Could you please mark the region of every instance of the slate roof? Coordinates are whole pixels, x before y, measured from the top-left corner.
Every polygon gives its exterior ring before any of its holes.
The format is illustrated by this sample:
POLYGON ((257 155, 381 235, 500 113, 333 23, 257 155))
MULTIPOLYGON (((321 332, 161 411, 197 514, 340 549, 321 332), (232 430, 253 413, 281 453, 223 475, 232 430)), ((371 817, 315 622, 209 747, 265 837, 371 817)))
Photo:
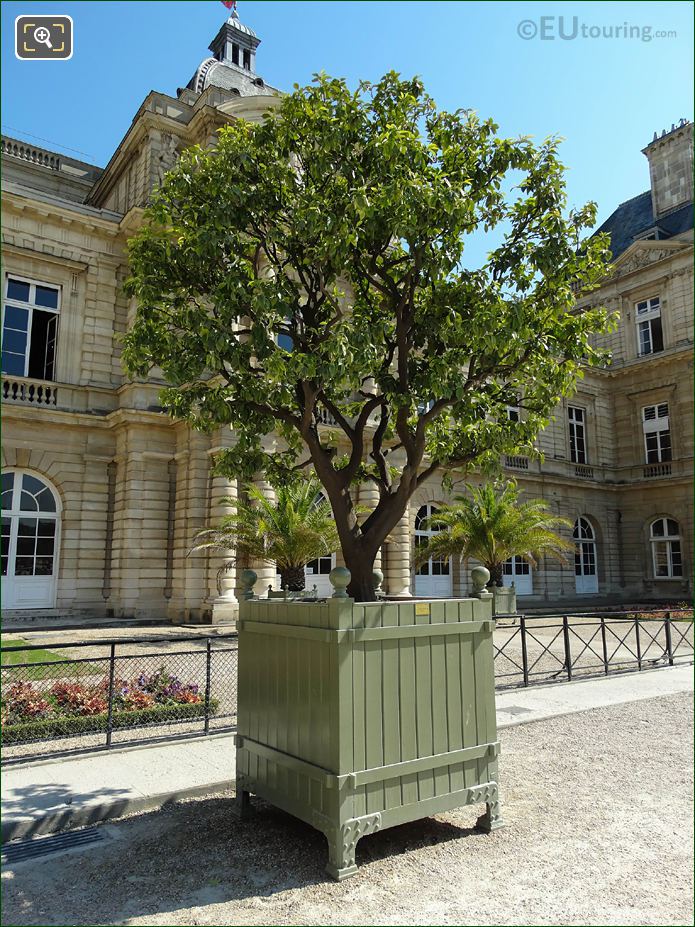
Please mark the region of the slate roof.
POLYGON ((658 230, 657 240, 664 240, 687 231, 693 227, 693 204, 689 203, 655 221, 652 206, 651 191, 647 191, 621 204, 601 226, 597 231, 611 233, 611 249, 614 260, 624 252, 635 240, 651 229, 658 230))

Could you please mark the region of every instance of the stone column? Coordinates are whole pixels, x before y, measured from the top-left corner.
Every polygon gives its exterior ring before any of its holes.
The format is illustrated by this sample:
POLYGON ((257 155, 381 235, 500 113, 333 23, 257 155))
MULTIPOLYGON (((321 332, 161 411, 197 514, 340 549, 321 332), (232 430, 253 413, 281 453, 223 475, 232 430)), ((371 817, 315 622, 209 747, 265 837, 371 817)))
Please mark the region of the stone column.
POLYGON ((169 608, 165 597, 167 562, 168 463, 171 452, 157 449, 160 436, 155 429, 139 424, 134 424, 118 431, 115 459, 117 465, 113 497, 112 546, 110 588, 110 603, 118 617, 163 617, 169 608))
POLYGON ((394 596, 412 596, 411 585, 411 551, 412 543, 409 506, 408 506, 399 522, 391 533, 391 541, 386 546, 385 571, 385 579, 384 584, 387 594, 394 596))
POLYGON ((172 596, 170 601, 169 614, 175 623, 207 621, 211 619, 211 607, 208 603, 208 582, 207 557, 204 552, 189 553, 198 530, 208 527, 209 501, 209 438, 179 422, 177 427, 176 466, 176 489, 172 596))
MULTIPOLYGON (((274 564, 268 564, 261 561, 253 561, 248 565, 257 573, 258 579, 254 588, 254 595, 265 596, 269 585, 276 589, 276 568, 274 564)), ((259 489, 265 498, 274 501, 276 497, 275 491, 273 487, 265 478, 264 474, 258 474, 254 475, 253 485, 259 489)))
POLYGON ((626 584, 625 579, 623 544, 622 521, 622 511, 617 509, 609 509, 609 529, 612 535, 603 546, 602 555, 606 576, 610 570, 616 574, 612 578, 611 588, 605 591, 618 592, 625 589, 626 584), (614 551, 614 559, 610 555, 611 550, 614 551))
MULTIPOLYGON (((365 509, 364 514, 360 516, 360 520, 364 520, 377 506, 380 498, 378 488, 374 483, 370 482, 359 486, 358 507, 365 509)), ((382 553, 380 549, 375 557, 374 566, 374 570, 382 570, 382 553)))
MULTIPOLYGON (((235 592, 237 577, 240 571, 238 564, 233 561, 235 550, 231 548, 223 552, 213 552, 209 555, 208 568, 208 600, 213 606, 213 622, 236 618, 238 610, 238 602, 235 592), (232 565, 225 570, 221 569, 232 560, 232 565)), ((209 526, 217 527, 225 516, 234 514, 235 510, 233 503, 237 500, 237 480, 215 475, 211 479, 209 526)))

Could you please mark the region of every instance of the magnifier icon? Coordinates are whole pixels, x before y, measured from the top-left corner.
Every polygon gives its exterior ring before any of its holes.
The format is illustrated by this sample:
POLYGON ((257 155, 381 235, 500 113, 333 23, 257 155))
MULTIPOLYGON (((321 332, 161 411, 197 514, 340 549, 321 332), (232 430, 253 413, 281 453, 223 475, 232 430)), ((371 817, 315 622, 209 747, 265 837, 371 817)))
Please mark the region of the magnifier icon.
POLYGON ((40 26, 34 30, 33 36, 35 41, 41 44, 45 44, 51 51, 53 47, 50 40, 50 32, 48 28, 40 26))

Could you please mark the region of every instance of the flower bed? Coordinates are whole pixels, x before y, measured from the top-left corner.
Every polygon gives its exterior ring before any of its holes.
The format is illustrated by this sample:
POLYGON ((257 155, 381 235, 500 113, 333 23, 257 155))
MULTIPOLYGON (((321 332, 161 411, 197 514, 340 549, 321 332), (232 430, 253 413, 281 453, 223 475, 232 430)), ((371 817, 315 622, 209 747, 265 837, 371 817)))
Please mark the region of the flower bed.
MULTIPOLYGON (((1 702, 2 742, 7 744, 104 731, 108 728, 108 700, 110 681, 104 677, 96 684, 88 685, 60 680, 47 689, 35 688, 31 682, 18 682, 9 686, 1 702)), ((205 715, 205 702, 196 684, 185 684, 162 668, 152 675, 141 674, 132 680, 114 679, 111 726, 113 730, 196 718, 205 715)), ((212 716, 218 709, 218 700, 209 700, 208 713, 212 716)))

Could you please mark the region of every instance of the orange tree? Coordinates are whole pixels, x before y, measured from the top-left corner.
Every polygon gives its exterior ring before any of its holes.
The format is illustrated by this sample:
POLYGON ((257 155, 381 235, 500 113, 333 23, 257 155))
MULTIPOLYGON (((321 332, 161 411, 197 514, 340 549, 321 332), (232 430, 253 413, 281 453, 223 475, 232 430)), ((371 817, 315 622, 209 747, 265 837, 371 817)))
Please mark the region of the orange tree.
POLYGON ((607 238, 583 235, 595 220, 595 204, 567 213, 564 174, 554 138, 540 144, 498 137, 496 126, 468 111, 440 112, 417 79, 404 80, 392 72, 375 84, 364 83, 353 93, 342 80, 319 76, 312 85, 286 96, 261 125, 237 121, 221 130, 216 148, 187 150, 154 197, 141 230, 131 242, 128 293, 137 299, 137 315, 125 342, 125 362, 135 375, 160 366, 170 384, 162 399, 172 415, 204 430, 231 425, 238 441, 216 461, 221 472, 244 479, 263 469, 276 484, 312 467, 330 499, 345 561, 353 576, 349 592, 360 600, 373 599, 372 572, 376 552, 402 516, 414 491, 435 474, 490 466, 502 454, 529 447, 562 396, 573 390, 582 365, 603 362, 591 339, 611 324, 603 309, 574 311, 574 297, 595 287, 606 272, 607 238), (500 233, 483 266, 468 269, 463 256, 467 237, 496 230, 500 233), (365 518, 358 515, 355 486, 368 480, 379 488, 379 502, 365 518), (282 450, 268 454, 262 439, 271 432, 280 437, 282 450), (511 422, 505 411, 510 403, 522 407, 521 421, 511 422), (330 429, 320 426, 327 413, 336 424, 330 429))

